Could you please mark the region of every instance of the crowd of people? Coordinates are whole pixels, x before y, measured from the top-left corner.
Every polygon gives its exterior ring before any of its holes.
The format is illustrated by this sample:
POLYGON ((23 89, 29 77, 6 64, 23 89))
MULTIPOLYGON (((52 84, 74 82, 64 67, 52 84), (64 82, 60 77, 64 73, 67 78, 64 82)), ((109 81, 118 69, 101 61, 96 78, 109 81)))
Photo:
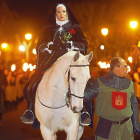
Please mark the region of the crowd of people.
POLYGON ((25 83, 28 79, 28 77, 27 72, 23 72, 23 70, 21 69, 18 70, 13 72, 7 68, 6 67, 5 69, 3 64, 0 64, 0 125, 2 125, 2 117, 3 113, 10 112, 8 111, 16 110, 19 103, 24 99, 23 94, 23 88, 25 83))

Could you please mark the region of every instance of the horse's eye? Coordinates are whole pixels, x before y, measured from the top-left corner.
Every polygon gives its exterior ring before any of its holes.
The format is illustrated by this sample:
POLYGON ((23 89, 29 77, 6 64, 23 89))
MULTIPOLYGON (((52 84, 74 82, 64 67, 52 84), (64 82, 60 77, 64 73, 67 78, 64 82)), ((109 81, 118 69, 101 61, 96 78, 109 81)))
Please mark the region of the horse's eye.
POLYGON ((70 78, 74 81, 75 81, 75 78, 73 77, 70 78))

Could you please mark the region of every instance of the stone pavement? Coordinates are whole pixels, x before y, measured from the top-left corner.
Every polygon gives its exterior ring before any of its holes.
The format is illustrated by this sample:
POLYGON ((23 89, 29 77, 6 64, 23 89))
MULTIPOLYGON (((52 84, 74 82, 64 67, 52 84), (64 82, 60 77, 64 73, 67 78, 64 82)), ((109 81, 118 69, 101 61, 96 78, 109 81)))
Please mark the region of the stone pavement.
MULTIPOLYGON (((41 137, 40 129, 34 129, 31 125, 27 125, 21 122, 20 117, 20 116, 26 109, 26 102, 25 100, 20 103, 19 102, 18 108, 17 110, 13 110, 9 112, 3 114, 2 126, 0 128, 0 140, 43 140, 42 135, 41 137)), ((94 140, 94 136, 92 132, 92 129, 88 127, 85 127, 84 133, 81 139, 82 140, 94 140)), ((57 136, 57 140, 65 140, 66 138, 66 134, 63 132, 59 132, 57 136)))
MULTIPOLYGON (((39 129, 35 130, 31 125, 25 125, 25 124, 21 122, 20 117, 21 113, 22 115, 26 108, 26 101, 24 100, 18 105, 18 109, 13 111, 9 112, 3 114, 3 122, 2 120, 3 125, 0 128, 0 140, 43 140, 39 129)), ((86 127, 85 126, 83 135, 81 139, 82 140, 95 140, 94 135, 94 130, 92 133, 92 129, 88 127, 86 127)), ((66 138, 66 134, 63 132, 58 132, 57 139, 58 140, 65 140, 66 138)), ((138 137, 135 137, 135 140, 140 140, 140 136, 136 136, 138 137)), ((97 116, 95 116, 95 123, 96 125, 97 117, 97 116)), ((140 106, 139 107, 140 109, 140 106)))

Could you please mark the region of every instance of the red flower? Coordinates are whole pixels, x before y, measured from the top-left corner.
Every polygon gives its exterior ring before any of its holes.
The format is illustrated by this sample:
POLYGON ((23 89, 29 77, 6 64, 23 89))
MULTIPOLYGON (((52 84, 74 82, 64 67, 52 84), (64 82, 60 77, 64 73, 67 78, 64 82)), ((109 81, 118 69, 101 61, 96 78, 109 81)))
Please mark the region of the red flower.
POLYGON ((75 30, 73 29, 72 29, 68 32, 72 35, 73 34, 75 34, 75 30))
POLYGON ((42 73, 42 76, 45 72, 46 71, 42 71, 41 75, 42 73))

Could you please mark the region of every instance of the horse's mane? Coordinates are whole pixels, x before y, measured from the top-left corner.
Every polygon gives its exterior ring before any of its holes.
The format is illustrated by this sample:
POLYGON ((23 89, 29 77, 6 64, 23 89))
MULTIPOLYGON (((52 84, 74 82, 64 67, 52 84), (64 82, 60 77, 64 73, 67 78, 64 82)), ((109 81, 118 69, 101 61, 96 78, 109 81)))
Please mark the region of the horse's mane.
MULTIPOLYGON (((47 70, 49 74, 49 77, 53 75, 50 74, 54 71, 55 71, 55 75, 59 70, 63 69, 64 71, 63 72, 64 74, 69 66, 70 66, 75 54, 78 52, 75 51, 70 51, 66 53, 57 59, 55 63, 47 70)), ((81 58, 85 56, 81 54, 80 55, 81 58)), ((76 63, 78 63, 77 61, 76 63)))
MULTIPOLYGON (((59 58, 58 58, 56 62, 62 61, 64 58, 65 62, 67 62, 70 66, 70 64, 74 56, 77 52, 78 51, 70 51, 66 53, 59 58)), ((84 55, 80 53, 80 58, 83 58, 84 56, 84 55)))

